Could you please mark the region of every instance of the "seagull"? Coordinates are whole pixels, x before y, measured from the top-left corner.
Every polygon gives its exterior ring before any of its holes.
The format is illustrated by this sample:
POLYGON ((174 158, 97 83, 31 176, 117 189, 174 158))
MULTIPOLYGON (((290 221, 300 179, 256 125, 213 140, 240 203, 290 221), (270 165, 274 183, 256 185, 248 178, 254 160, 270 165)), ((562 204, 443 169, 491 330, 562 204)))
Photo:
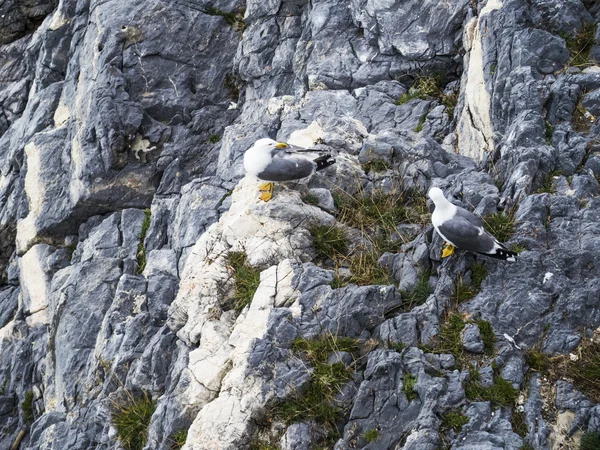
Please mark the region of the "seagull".
POLYGON ((256 141, 244 154, 244 167, 246 172, 266 182, 258 186, 261 192, 260 199, 266 202, 272 198, 275 181, 288 181, 307 177, 320 170, 327 168, 335 163, 335 159, 329 154, 319 156, 319 150, 301 148, 267 138, 263 138, 256 141))
POLYGON ((435 205, 435 209, 432 215, 432 223, 437 232, 446 242, 442 255, 443 258, 453 255, 455 247, 482 254, 494 258, 513 262, 517 261, 517 253, 507 249, 503 244, 499 242, 488 232, 484 229, 484 225, 481 218, 466 210, 455 205, 446 199, 441 189, 435 187, 430 189, 428 195, 435 205))

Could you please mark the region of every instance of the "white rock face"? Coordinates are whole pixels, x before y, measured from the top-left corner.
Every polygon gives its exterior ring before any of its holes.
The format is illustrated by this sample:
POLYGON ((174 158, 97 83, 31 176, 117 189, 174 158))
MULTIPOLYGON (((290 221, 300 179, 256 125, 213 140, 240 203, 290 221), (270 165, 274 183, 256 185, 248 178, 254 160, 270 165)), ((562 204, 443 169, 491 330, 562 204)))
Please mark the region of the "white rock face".
POLYGON ((45 260, 51 252, 50 247, 44 244, 39 244, 34 246, 19 260, 20 276, 20 281, 22 289, 22 301, 24 305, 24 310, 30 314, 27 318, 27 322, 30 327, 36 324, 47 324, 48 293, 50 287, 51 277, 49 271, 45 269, 45 260))
POLYGON ((333 217, 319 209, 302 203, 299 192, 289 190, 280 184, 276 185, 273 199, 267 204, 258 199, 258 180, 246 176, 233 191, 231 208, 201 236, 191 251, 182 274, 178 296, 169 308, 169 326, 177 330, 178 337, 191 345, 199 346, 189 354, 188 374, 190 381, 186 396, 202 407, 188 433, 186 450, 234 449, 247 433, 252 415, 268 401, 262 388, 263 380, 246 377, 248 352, 255 340, 264 336, 270 313, 274 306, 288 305, 294 314, 301 309, 295 301, 298 295, 292 286, 293 274, 292 261, 309 261, 312 251, 309 225, 317 223, 333 223, 333 217), (261 281, 252 301, 236 319, 233 311, 222 311, 222 304, 228 297, 233 281, 226 259, 229 251, 246 251, 250 265, 267 268, 261 273, 261 281), (182 317, 186 318, 182 327, 182 317))
POLYGON ((480 26, 483 17, 492 11, 502 7, 502 2, 498 0, 490 0, 478 17, 472 19, 465 28, 463 39, 465 48, 469 50, 465 56, 465 67, 469 67, 463 75, 462 88, 464 95, 464 105, 457 124, 458 148, 459 153, 479 161, 485 153, 489 153, 494 150, 493 129, 490 116, 491 102, 490 95, 485 86, 485 82, 483 62, 483 53, 480 26))

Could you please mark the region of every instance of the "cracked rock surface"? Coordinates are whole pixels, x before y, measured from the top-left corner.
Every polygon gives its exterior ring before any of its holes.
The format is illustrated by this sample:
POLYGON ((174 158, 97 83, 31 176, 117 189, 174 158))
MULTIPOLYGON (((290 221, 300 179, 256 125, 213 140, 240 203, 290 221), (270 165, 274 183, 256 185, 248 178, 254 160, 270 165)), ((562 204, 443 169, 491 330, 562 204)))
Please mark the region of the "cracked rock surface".
MULTIPOLYGON (((56 450, 411 449, 577 449, 583 433, 600 433, 600 385, 578 369, 600 363, 600 119, 600 4, 587 0, 309 1, 299 0, 178 0, 174 1, 6 0, 0 4, 0 449, 56 450), (424 196, 431 186, 441 187, 451 200, 491 221, 509 219, 504 241, 519 252, 519 261, 512 264, 460 251, 442 260, 442 241, 430 224, 424 196), (271 202, 258 200, 258 181, 243 173, 242 154, 257 138, 268 137, 333 153, 338 163, 304 181, 277 184, 271 202), (389 217, 380 204, 361 217, 387 224, 385 235, 353 220, 343 198, 376 198, 401 192, 408 214, 389 217), (122 410, 145 399, 152 403, 135 443, 129 442, 115 419, 122 410), (323 256, 316 229, 342 232, 346 246, 323 256), (253 279, 247 302, 241 302, 240 269, 253 279)), ((352 211, 366 206, 354 200, 352 211)))

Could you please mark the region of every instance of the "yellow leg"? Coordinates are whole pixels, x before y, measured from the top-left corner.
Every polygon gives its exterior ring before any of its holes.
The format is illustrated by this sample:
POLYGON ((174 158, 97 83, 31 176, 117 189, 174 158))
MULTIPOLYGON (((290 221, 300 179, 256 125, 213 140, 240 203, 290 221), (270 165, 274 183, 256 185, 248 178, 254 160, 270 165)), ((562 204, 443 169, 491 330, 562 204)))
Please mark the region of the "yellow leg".
POLYGON ((259 189, 261 193, 259 197, 262 200, 266 202, 270 200, 271 200, 272 196, 273 196, 274 184, 273 182, 267 182, 259 185, 259 189))
POLYGON ((442 258, 445 258, 450 256, 455 253, 454 252, 455 248, 452 244, 446 243, 444 246, 442 253, 442 258))

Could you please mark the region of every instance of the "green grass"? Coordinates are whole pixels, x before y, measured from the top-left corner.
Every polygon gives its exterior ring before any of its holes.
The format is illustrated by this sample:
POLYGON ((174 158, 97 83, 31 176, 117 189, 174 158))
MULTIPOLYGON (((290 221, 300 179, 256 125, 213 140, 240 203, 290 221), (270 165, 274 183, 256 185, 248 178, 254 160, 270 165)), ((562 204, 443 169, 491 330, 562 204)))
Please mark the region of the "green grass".
POLYGON ((417 377, 407 372, 405 372, 403 380, 403 390, 406 396, 408 401, 412 401, 414 399, 418 398, 418 394, 415 389, 415 385, 417 380, 417 377))
POLYGON ((486 267, 480 263, 476 263, 471 266, 471 284, 477 291, 481 291, 481 285, 483 281, 487 276, 488 273, 486 267))
POLYGON ((583 97, 586 92, 582 92, 572 116, 572 126, 574 131, 582 133, 589 133, 591 126, 593 120, 595 120, 582 104, 583 97))
POLYGON ((553 144, 552 143, 552 139, 555 129, 555 128, 549 121, 545 121, 545 126, 546 130, 545 135, 546 143, 549 145, 553 144))
POLYGON ((436 353, 448 353, 454 355, 457 360, 462 356, 463 350, 460 338, 460 335, 465 326, 465 323, 460 315, 456 313, 450 313, 446 318, 443 324, 441 325, 440 330, 434 341, 433 350, 436 353))
POLYGON ((469 420, 467 416, 463 414, 460 410, 451 410, 442 415, 441 420, 441 427, 440 427, 442 431, 448 431, 451 429, 458 433, 462 432, 462 427, 467 424, 469 420))
POLYGON ((600 449, 600 433, 594 432, 585 432, 581 437, 580 445, 578 450, 596 450, 600 449))
POLYGON ((384 160, 380 159, 375 159, 366 163, 362 164, 363 171, 366 173, 373 172, 384 172, 391 168, 391 164, 384 160))
POLYGON ((490 69, 489 71, 491 76, 492 74, 492 77, 495 73, 497 68, 497 64, 494 64, 490 65, 490 69))
POLYGON ((204 12, 209 15, 215 16, 219 16, 224 17, 228 24, 238 31, 243 32, 246 27, 243 17, 246 10, 240 9, 242 10, 225 11, 215 7, 211 6, 206 8, 205 8, 204 12))
POLYGON ((208 139, 209 141, 210 142, 214 144, 219 142, 221 139, 221 135, 217 134, 211 134, 208 139))
POLYGON ((187 428, 182 428, 173 434, 172 439, 171 437, 172 443, 170 447, 170 450, 178 450, 182 448, 187 440, 188 430, 187 428))
POLYGON ((479 382, 479 373, 475 370, 470 370, 471 376, 470 380, 466 381, 464 388, 466 397, 472 401, 491 401, 492 407, 505 406, 512 406, 518 397, 518 390, 513 387, 511 383, 505 380, 499 376, 495 376, 493 385, 489 387, 482 386, 479 382))
POLYGON ((271 444, 270 442, 258 438, 254 438, 250 443, 249 446, 249 450, 278 450, 281 448, 277 445, 271 444))
POLYGON ((427 117, 427 112, 425 112, 420 118, 418 124, 413 131, 416 133, 418 133, 422 131, 427 117))
POLYGON ((516 253, 520 253, 526 250, 527 250, 526 246, 519 244, 511 244, 509 248, 510 250, 516 252, 516 253))
POLYGON ((453 282, 453 289, 451 297, 455 304, 455 305, 459 305, 475 297, 478 292, 473 286, 465 284, 461 275, 453 282))
POLYGON ((367 250, 362 252, 356 253, 349 258, 349 267, 352 273, 349 282, 360 286, 371 285, 388 285, 393 284, 393 280, 389 272, 378 264, 379 252, 375 250, 367 250))
POLYGON ((594 37, 595 35, 597 25, 594 23, 585 23, 579 32, 574 36, 567 34, 560 34, 565 39, 566 45, 571 55, 571 57, 568 63, 569 66, 582 66, 594 63, 590 59, 589 55, 591 50, 595 43, 594 37))
POLYGON ((559 358, 553 358, 552 361, 557 360, 557 364, 553 364, 551 368, 560 378, 571 378, 576 388, 585 394, 595 402, 600 402, 600 344, 590 340, 585 340, 579 347, 576 353, 579 357, 576 361, 571 360, 569 356, 565 355, 559 358))
POLYGON ((399 106, 404 104, 416 98, 425 99, 432 97, 436 97, 440 95, 441 88, 440 87, 440 77, 426 76, 417 78, 408 91, 395 101, 395 104, 399 106))
POLYGON ((379 432, 380 431, 375 428, 373 428, 368 430, 364 433, 364 437, 367 443, 376 442, 378 442, 377 441, 379 437, 379 432))
POLYGON ((401 291, 402 301, 403 299, 402 311, 410 311, 415 307, 423 304, 432 293, 433 291, 429 283, 429 280, 431 276, 431 270, 421 270, 419 274, 419 279, 417 283, 411 291, 401 291))
POLYGON ((112 414, 112 421, 113 425, 117 431, 117 437, 123 446, 125 450, 141 450, 145 445, 147 441, 147 431, 152 415, 156 408, 156 401, 151 398, 146 392, 140 397, 136 399, 130 397, 126 403, 115 405, 115 409, 112 414))
POLYGON ((6 386, 8 382, 8 378, 6 378, 0 387, 0 396, 5 396, 6 386))
POLYGON ((331 225, 314 225, 309 228, 309 231, 313 239, 313 247, 315 251, 317 261, 324 261, 328 259, 336 260, 335 259, 346 256, 348 251, 348 236, 344 229, 331 225))
POLYGON ((514 211, 507 214, 501 212, 497 212, 483 218, 485 228, 489 232, 494 236, 495 236, 498 241, 503 243, 509 240, 513 235, 515 231, 514 211))
POLYGON ((240 94, 239 86, 241 81, 232 73, 227 73, 224 79, 223 85, 228 94, 229 98, 234 101, 238 101, 240 94))
POLYGON ((451 120, 453 118, 455 109, 458 102, 459 96, 459 92, 455 90, 447 94, 442 93, 441 102, 446 108, 447 113, 451 120))
POLYGON ((145 217, 142 223, 142 227, 140 235, 140 241, 138 245, 136 257, 137 257, 137 266, 138 264, 137 274, 141 274, 144 270, 147 262, 146 257, 146 251, 144 243, 146 235, 151 223, 151 209, 145 209, 144 211, 145 217))
POLYGON ((526 443, 523 443, 519 449, 520 450, 535 450, 530 444, 526 443))
POLYGON ((551 194, 556 192, 553 182, 554 178, 562 174, 562 172, 558 171, 552 171, 544 177, 540 186, 536 191, 535 194, 549 193, 551 194))
POLYGON ((327 361, 330 354, 337 351, 353 352, 358 349, 358 343, 355 339, 327 335, 313 341, 297 337, 292 343, 291 348, 294 353, 301 355, 309 362, 313 369, 307 390, 292 395, 274 408, 274 415, 288 424, 304 420, 314 420, 318 423, 327 425, 332 429, 343 411, 335 403, 334 399, 343 386, 352 377, 353 369, 341 362, 330 364, 327 361))
POLYGON ((550 362, 548 356, 541 352, 538 347, 533 347, 525 352, 525 361, 529 368, 536 371, 544 373, 548 372, 550 366, 550 362))
POLYGON ((388 342, 388 348, 397 352, 400 353, 407 347, 407 345, 401 342, 388 342))
POLYGON ((260 270, 250 265, 247 261, 247 254, 244 252, 230 252, 227 256, 227 262, 234 279, 234 295, 232 301, 232 306, 238 313, 242 311, 244 307, 251 303, 253 297, 260 283, 260 270))
POLYGON ((319 201, 319 199, 315 195, 308 193, 306 193, 306 194, 302 196, 302 201, 306 204, 315 206, 318 205, 319 201))
POLYGON ((484 346, 484 353, 489 356, 492 356, 494 353, 494 344, 496 339, 492 328, 490 323, 482 319, 474 320, 480 331, 481 338, 483 342, 484 346))
POLYGON ((518 434, 522 437, 526 437, 528 431, 526 421, 525 413, 520 411, 513 410, 511 417, 511 423, 513 431, 518 434))
POLYGON ((30 391, 26 391, 24 400, 21 403, 21 409, 22 413, 23 421, 28 424, 32 424, 34 422, 33 401, 33 391, 29 390, 30 391))

